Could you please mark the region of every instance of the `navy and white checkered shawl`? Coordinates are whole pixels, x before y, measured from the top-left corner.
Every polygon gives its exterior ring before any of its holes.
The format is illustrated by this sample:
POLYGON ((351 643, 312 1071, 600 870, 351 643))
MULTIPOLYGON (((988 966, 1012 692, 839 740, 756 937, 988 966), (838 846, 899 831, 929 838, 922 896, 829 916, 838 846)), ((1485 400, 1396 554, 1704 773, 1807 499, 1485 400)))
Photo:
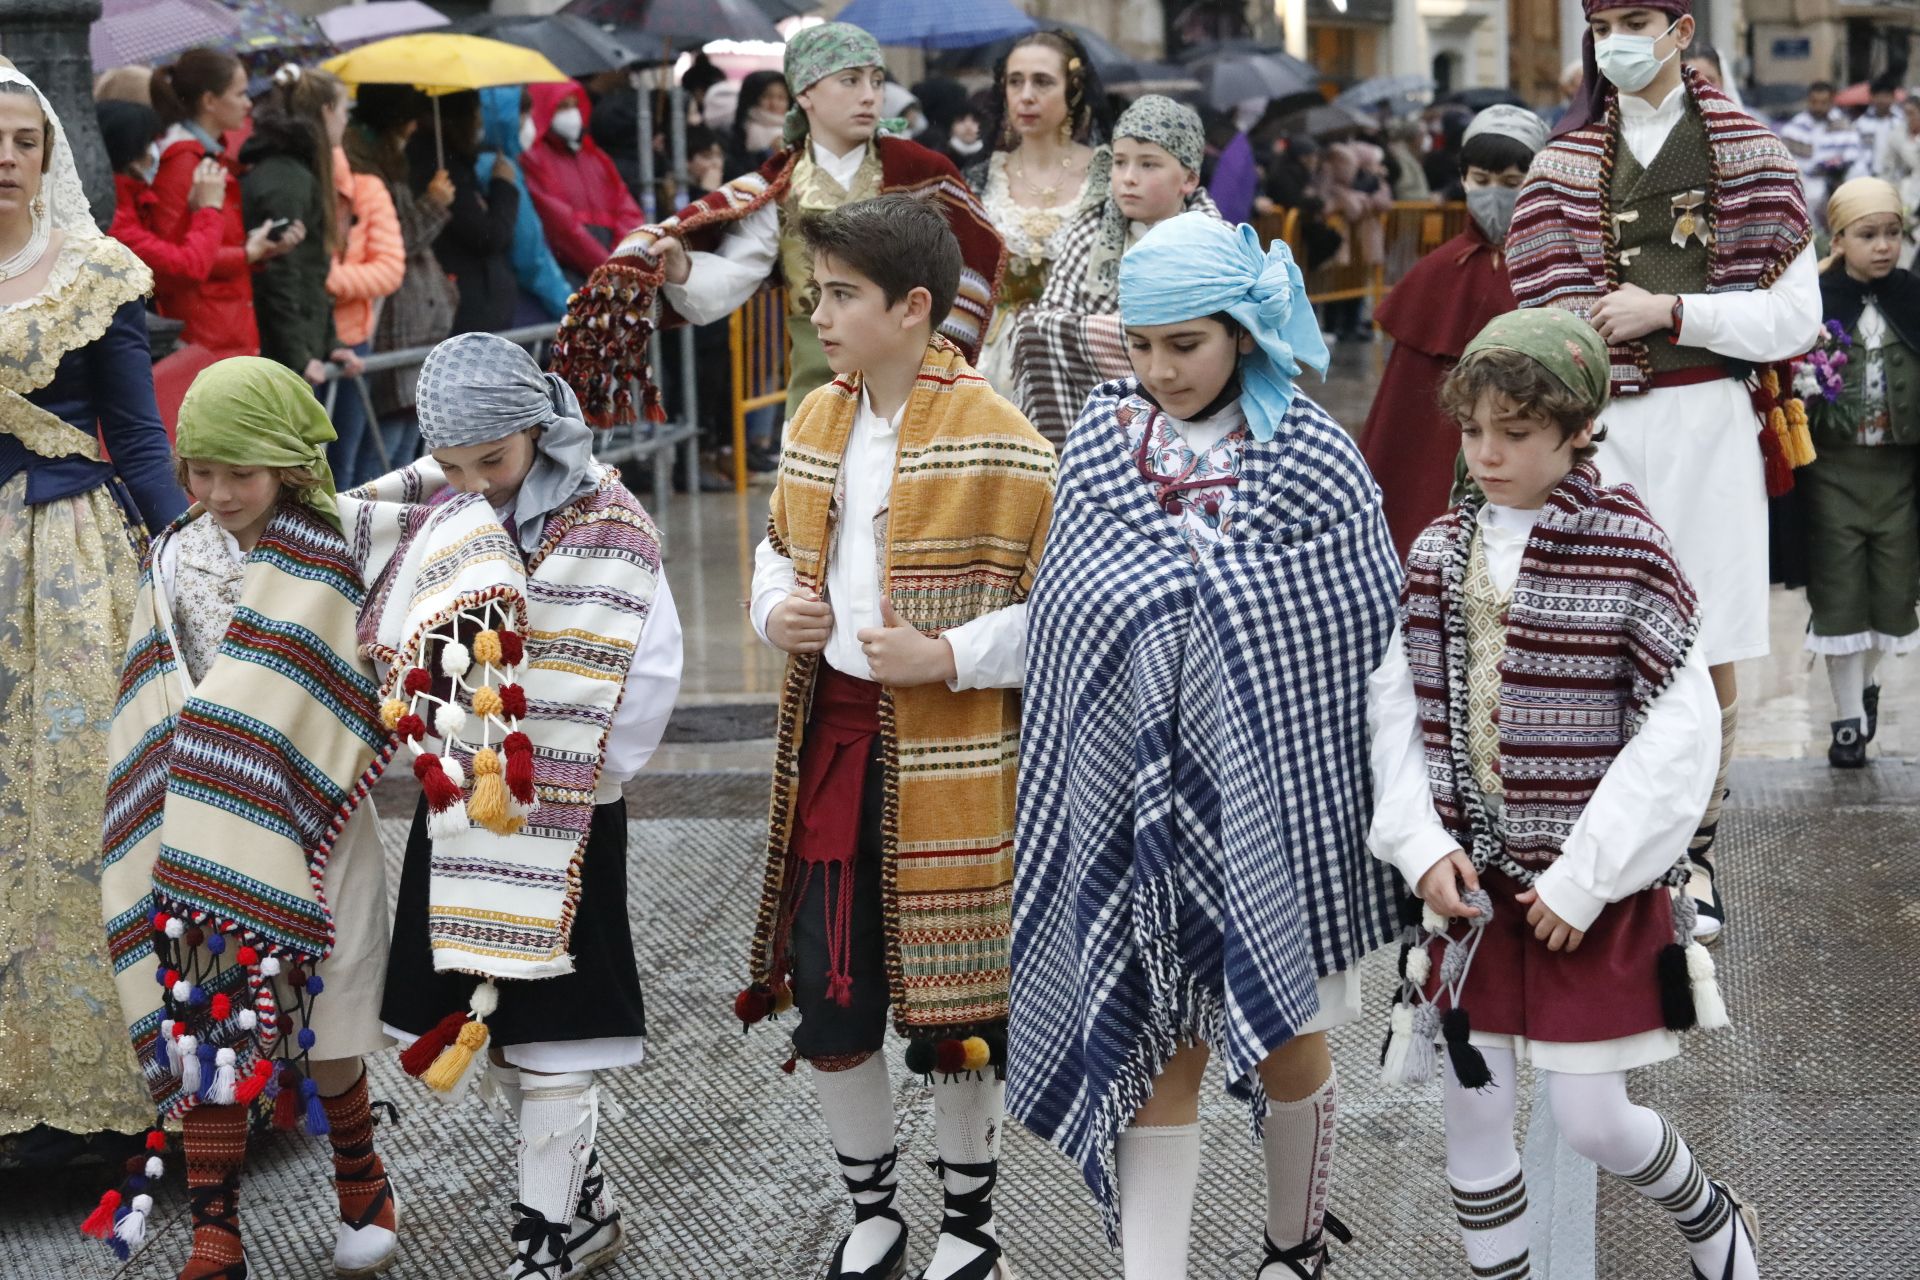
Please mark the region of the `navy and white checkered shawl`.
POLYGON ((1395 920, 1393 872, 1364 848, 1371 808, 1365 686, 1393 636, 1400 576, 1375 484, 1350 437, 1313 401, 1301 394, 1269 443, 1248 440, 1232 526, 1198 564, 1136 470, 1114 411, 1138 386, 1127 378, 1096 387, 1070 436, 1057 481, 1053 530, 1028 606, 1028 652, 1019 790, 1008 1066, 1008 1111, 1079 1164, 1117 1241, 1114 1144, 1178 1045, 1198 1039, 1212 1046, 1232 1092, 1265 1113, 1254 1067, 1318 1012, 1315 978, 1346 970, 1390 936, 1395 920))

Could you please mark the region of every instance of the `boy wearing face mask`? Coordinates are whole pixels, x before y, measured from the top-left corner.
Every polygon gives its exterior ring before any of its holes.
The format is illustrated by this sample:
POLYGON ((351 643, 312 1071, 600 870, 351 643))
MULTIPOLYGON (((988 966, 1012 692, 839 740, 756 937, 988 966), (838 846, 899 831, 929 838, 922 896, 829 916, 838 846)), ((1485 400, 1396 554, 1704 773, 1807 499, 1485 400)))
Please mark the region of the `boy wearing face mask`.
POLYGON ((1466 229, 1422 258, 1377 307, 1374 320, 1395 342, 1360 439, 1365 458, 1382 490, 1385 510, 1397 553, 1403 561, 1416 535, 1448 507, 1458 446, 1458 425, 1437 405, 1437 389, 1466 346, 1491 319, 1515 308, 1505 257, 1505 241, 1515 202, 1535 154, 1547 139, 1546 125, 1535 113, 1507 104, 1481 110, 1465 133, 1460 155, 1460 171, 1470 215, 1466 229))
POLYGON ((532 110, 522 130, 523 151, 520 160, 530 194, 555 257, 567 271, 582 279, 602 264, 619 237, 643 220, 643 213, 621 180, 614 162, 587 133, 589 105, 586 94, 576 83, 529 85, 532 110))
POLYGON ((1587 319, 1610 347, 1612 400, 1601 416, 1600 468, 1612 484, 1631 484, 1669 536, 1701 602, 1701 643, 1723 711, 1719 776, 1691 849, 1696 870, 1686 890, 1698 901, 1698 936, 1716 939, 1726 919, 1709 860, 1733 744, 1736 710, 1735 661, 1768 653, 1768 485, 1762 426, 1747 380, 1757 369, 1801 354, 1813 344, 1822 316, 1808 209, 1791 156, 1773 134, 1678 60, 1695 35, 1689 0, 1653 0, 1630 7, 1588 0, 1582 94, 1537 159, 1517 204, 1509 237, 1511 286, 1521 307, 1554 305, 1587 319))

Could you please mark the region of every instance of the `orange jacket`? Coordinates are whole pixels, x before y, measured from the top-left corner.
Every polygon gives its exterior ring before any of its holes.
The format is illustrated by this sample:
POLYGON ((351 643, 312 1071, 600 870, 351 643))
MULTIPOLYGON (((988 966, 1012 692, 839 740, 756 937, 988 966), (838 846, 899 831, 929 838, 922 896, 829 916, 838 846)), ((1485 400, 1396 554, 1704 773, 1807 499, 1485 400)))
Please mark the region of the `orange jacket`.
POLYGON ((335 147, 333 165, 342 218, 348 227, 346 245, 332 261, 326 282, 328 293, 334 299, 336 332, 341 343, 350 347, 366 341, 373 332, 376 303, 398 290, 405 272, 405 249, 392 200, 384 182, 377 175, 353 173, 343 148, 335 147))

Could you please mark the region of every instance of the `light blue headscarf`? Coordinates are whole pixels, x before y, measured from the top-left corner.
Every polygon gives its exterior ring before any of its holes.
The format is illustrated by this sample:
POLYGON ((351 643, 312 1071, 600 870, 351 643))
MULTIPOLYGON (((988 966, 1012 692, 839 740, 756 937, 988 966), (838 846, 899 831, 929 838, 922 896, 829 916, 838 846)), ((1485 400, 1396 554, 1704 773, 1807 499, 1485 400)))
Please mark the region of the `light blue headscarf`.
POLYGON ((1284 241, 1263 249, 1258 233, 1249 224, 1231 225, 1203 213, 1188 212, 1154 225, 1122 258, 1119 270, 1120 313, 1123 326, 1167 324, 1226 312, 1255 338, 1257 350, 1241 359, 1242 408, 1255 439, 1270 441, 1296 395, 1294 381, 1307 366, 1324 376, 1330 356, 1306 295, 1303 276, 1284 241))

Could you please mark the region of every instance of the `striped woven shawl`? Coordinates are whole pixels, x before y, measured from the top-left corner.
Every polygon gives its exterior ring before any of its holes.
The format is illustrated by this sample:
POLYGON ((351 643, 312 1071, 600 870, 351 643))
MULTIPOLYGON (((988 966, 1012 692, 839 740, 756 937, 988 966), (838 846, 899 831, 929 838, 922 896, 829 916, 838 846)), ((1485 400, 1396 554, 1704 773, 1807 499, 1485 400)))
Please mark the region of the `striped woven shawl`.
POLYGON ((1127 449, 1121 415, 1146 409, 1131 378, 1096 388, 1068 443, 1059 484, 1058 517, 1029 609, 1029 653, 1020 792, 1008 1078, 1008 1111, 1077 1162, 1115 1232, 1114 1144, 1178 1045, 1210 1043, 1233 1093, 1261 1107, 1254 1067, 1317 1012, 1315 978, 1348 969, 1387 938, 1395 920, 1392 872, 1368 855, 1367 680, 1390 644, 1399 572, 1376 488, 1351 438, 1305 395, 1298 396, 1270 443, 1248 442, 1231 527, 1198 563, 1141 478, 1127 449))
MULTIPOLYGON (((895 1021, 904 1035, 989 1028, 1005 1018, 1020 701, 1018 690, 985 689, 956 692, 937 684, 883 690, 881 701, 887 966, 895 1021)), ((933 636, 1027 598, 1048 530, 1054 469, 1053 449, 969 366, 953 343, 938 336, 931 342, 902 417, 880 579, 901 619, 933 636)), ((770 516, 770 540, 793 563, 800 586, 824 593, 833 529, 833 497, 862 392, 858 376, 842 377, 810 394, 789 426, 770 516)), ((779 714, 765 886, 749 964, 751 983, 785 989, 787 944, 778 927, 796 885, 787 845, 793 824, 800 752, 819 655, 789 657, 779 714)))
MULTIPOLYGON (((1620 137, 1618 94, 1612 94, 1603 120, 1555 139, 1537 155, 1516 207, 1506 242, 1510 280, 1520 306, 1557 305, 1585 317, 1597 300, 1618 287, 1622 279, 1613 248, 1615 238, 1610 206, 1610 181, 1620 137)), ((1811 226, 1799 177, 1786 148, 1773 133, 1689 69, 1685 74, 1689 107, 1701 116, 1711 145, 1714 179, 1707 206, 1712 246, 1708 293, 1742 292, 1770 287, 1810 241, 1811 226)), ((1651 379, 1643 340, 1612 347, 1612 381, 1615 395, 1645 392, 1651 379)))
POLYGON ((1531 535, 1510 600, 1497 723, 1504 814, 1497 832, 1474 781, 1469 759, 1466 630, 1462 592, 1482 500, 1470 499, 1429 526, 1413 544, 1403 598, 1403 640, 1417 694, 1436 813, 1479 867, 1495 867, 1527 884, 1552 862, 1609 767, 1686 660, 1699 629, 1696 597, 1664 535, 1630 486, 1602 487, 1593 465, 1578 465, 1551 494, 1531 535))
MULTIPOLYGON (((536 802, 519 832, 503 836, 461 821, 456 832, 435 835, 429 895, 428 937, 436 970, 466 972, 492 978, 539 979, 573 972, 568 940, 582 890, 581 869, 607 739, 656 589, 661 563, 655 526, 612 469, 601 467, 596 489, 546 517, 538 548, 524 558, 481 496, 467 495, 430 507, 415 505, 442 486, 438 468, 426 460, 340 499, 342 516, 372 588, 361 626, 364 648, 387 666, 382 695, 396 698, 429 633, 470 639, 465 626, 489 603, 523 628, 524 660, 506 665, 512 682, 524 691, 527 713, 516 726, 531 739, 536 802)), ((454 696, 471 714, 473 693, 432 670, 434 697, 454 696)), ((471 778, 475 732, 452 748, 443 747, 471 778)))
MULTIPOLYGON (((166 541, 202 513, 196 505, 153 543, 142 575, 119 699, 111 727, 102 896, 116 982, 142 1072, 163 1119, 179 1116, 201 1098, 183 1086, 181 1064, 155 1047, 164 1020, 212 1051, 231 1047, 239 1078, 273 1050, 287 1028, 262 967, 312 966, 333 950, 333 923, 320 886, 332 845, 391 757, 390 738, 380 721, 374 673, 356 651, 355 620, 365 592, 340 535, 302 505, 284 503, 248 557, 240 603, 206 676, 189 699, 154 570, 166 541), (178 919, 177 937, 155 928, 156 912, 178 919), (172 969, 181 989, 155 981, 172 969)), ((213 1085, 212 1062, 193 1070, 204 1087, 213 1085)))

